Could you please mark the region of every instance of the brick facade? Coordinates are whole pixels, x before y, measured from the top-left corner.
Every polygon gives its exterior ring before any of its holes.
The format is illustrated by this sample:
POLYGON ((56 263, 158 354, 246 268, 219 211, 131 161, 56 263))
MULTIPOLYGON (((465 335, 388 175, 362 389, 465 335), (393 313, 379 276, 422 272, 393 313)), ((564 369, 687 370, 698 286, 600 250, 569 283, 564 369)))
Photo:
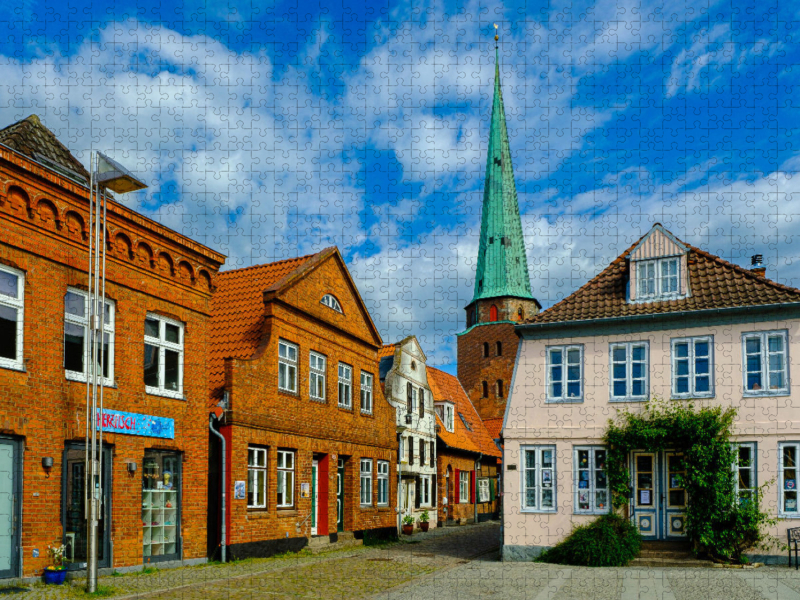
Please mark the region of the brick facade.
MULTIPOLYGON (((476 512, 475 505, 471 500, 479 498, 476 491, 470 491, 471 497, 465 502, 461 501, 460 494, 457 503, 454 486, 458 484, 455 477, 456 471, 469 473, 471 486, 476 485, 479 478, 490 478, 496 482, 498 474, 497 458, 480 459, 478 471, 475 476, 476 455, 471 455, 440 445, 437 457, 437 469, 439 473, 437 494, 440 501, 439 515, 440 527, 464 520, 469 523, 474 522, 476 512), (441 501, 447 497, 447 504, 441 501)), ((478 521, 498 517, 500 508, 499 497, 496 492, 493 499, 488 502, 477 502, 477 509, 478 521)))
MULTIPOLYGON (((104 409, 174 418, 175 431, 172 440, 105 432, 103 441, 110 452, 110 510, 108 567, 119 568, 140 566, 149 560, 143 555, 142 480, 145 451, 156 449, 175 451, 179 461, 181 502, 177 559, 202 560, 205 556, 206 516, 205 511, 207 450, 207 347, 213 282, 224 257, 112 201, 108 205, 106 296, 115 304, 114 385, 104 389, 104 409), (144 382, 144 322, 148 312, 168 316, 183 324, 183 393, 181 399, 146 393, 144 382), (130 473, 127 463, 136 462, 138 469, 130 473)), ((0 442, 4 441, 21 471, 21 523, 19 539, 14 541, 11 577, 33 577, 50 564, 47 545, 67 540, 65 513, 76 512, 66 496, 64 468, 68 443, 83 443, 85 432, 86 384, 65 378, 65 293, 87 289, 88 189, 8 148, 0 148, 0 267, 15 269, 24 276, 24 319, 21 369, 0 368, 0 442), (42 466, 45 458, 53 458, 52 468, 42 466)), ((83 462, 71 473, 78 482, 83 462)))

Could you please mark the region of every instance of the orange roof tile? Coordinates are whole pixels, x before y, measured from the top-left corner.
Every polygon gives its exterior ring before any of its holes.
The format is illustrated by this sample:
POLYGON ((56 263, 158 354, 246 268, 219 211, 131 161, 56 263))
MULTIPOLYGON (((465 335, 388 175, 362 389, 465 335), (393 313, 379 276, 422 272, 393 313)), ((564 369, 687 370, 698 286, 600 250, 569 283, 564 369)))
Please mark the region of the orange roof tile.
POLYGON ((560 302, 525 321, 531 324, 599 319, 651 314, 800 302, 800 290, 777 283, 698 248, 681 242, 688 247, 688 276, 690 296, 676 300, 634 303, 627 302, 627 287, 629 279, 629 255, 641 239, 624 252, 600 273, 575 292, 560 302))
POLYGON ((454 432, 449 432, 437 415, 437 421, 440 426, 438 435, 445 444, 453 448, 479 453, 489 456, 501 457, 501 453, 457 378, 436 368, 427 366, 428 381, 435 402, 444 401, 451 401, 455 406, 454 432), (464 421, 469 424, 471 431, 465 426, 464 421))
POLYGON ((393 356, 396 348, 396 344, 384 344, 378 352, 378 359, 390 356, 393 356))
POLYGON ((483 421, 484 425, 489 433, 493 439, 498 439, 501 437, 501 433, 503 422, 503 418, 487 419, 483 421))

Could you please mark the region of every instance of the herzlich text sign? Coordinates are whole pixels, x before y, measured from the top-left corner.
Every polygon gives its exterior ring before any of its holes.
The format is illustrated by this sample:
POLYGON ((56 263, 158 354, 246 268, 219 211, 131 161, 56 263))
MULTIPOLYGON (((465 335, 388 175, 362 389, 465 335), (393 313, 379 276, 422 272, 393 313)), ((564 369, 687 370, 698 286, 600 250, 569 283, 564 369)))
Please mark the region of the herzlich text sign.
POLYGON ((109 410, 97 410, 97 430, 102 427, 102 431, 131 435, 161 438, 174 439, 174 419, 149 415, 109 410))

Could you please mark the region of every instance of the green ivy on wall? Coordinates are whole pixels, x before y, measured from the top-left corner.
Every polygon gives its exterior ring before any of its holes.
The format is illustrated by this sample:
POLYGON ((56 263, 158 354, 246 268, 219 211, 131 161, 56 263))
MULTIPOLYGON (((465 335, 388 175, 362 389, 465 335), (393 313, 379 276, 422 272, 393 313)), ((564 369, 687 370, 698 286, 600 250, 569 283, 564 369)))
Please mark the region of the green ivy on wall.
POLYGON ((761 509, 760 500, 764 491, 774 480, 766 483, 752 493, 736 498, 735 469, 738 454, 730 439, 736 412, 734 408, 706 407, 696 408, 691 402, 662 401, 655 398, 644 405, 642 412, 632 413, 627 409, 619 414, 616 421, 610 420, 604 439, 608 452, 606 465, 613 506, 618 509, 628 504, 632 492, 629 465, 630 453, 635 450, 654 452, 667 450, 683 453, 685 473, 680 483, 687 492, 686 532, 696 554, 719 560, 741 562, 743 552, 752 548, 768 547, 777 541, 764 530, 777 522, 761 509))

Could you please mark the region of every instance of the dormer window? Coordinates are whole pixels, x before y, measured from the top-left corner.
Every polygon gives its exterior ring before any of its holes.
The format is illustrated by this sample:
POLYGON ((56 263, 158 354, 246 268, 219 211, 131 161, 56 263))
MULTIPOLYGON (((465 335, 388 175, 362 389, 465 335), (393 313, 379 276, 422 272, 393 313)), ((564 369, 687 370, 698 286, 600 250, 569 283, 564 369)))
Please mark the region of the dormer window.
POLYGON ((325 294, 321 300, 322 304, 340 313, 343 313, 341 306, 338 300, 334 296, 330 294, 325 294))
POLYGON ((449 402, 440 402, 435 404, 434 408, 437 414, 444 424, 446 430, 452 433, 454 430, 454 419, 455 413, 453 404, 449 402))
POLYGON ((667 299, 671 299, 678 296, 680 292, 680 280, 679 273, 680 257, 671 257, 659 259, 643 261, 636 263, 637 291, 637 300, 648 301, 667 299))

